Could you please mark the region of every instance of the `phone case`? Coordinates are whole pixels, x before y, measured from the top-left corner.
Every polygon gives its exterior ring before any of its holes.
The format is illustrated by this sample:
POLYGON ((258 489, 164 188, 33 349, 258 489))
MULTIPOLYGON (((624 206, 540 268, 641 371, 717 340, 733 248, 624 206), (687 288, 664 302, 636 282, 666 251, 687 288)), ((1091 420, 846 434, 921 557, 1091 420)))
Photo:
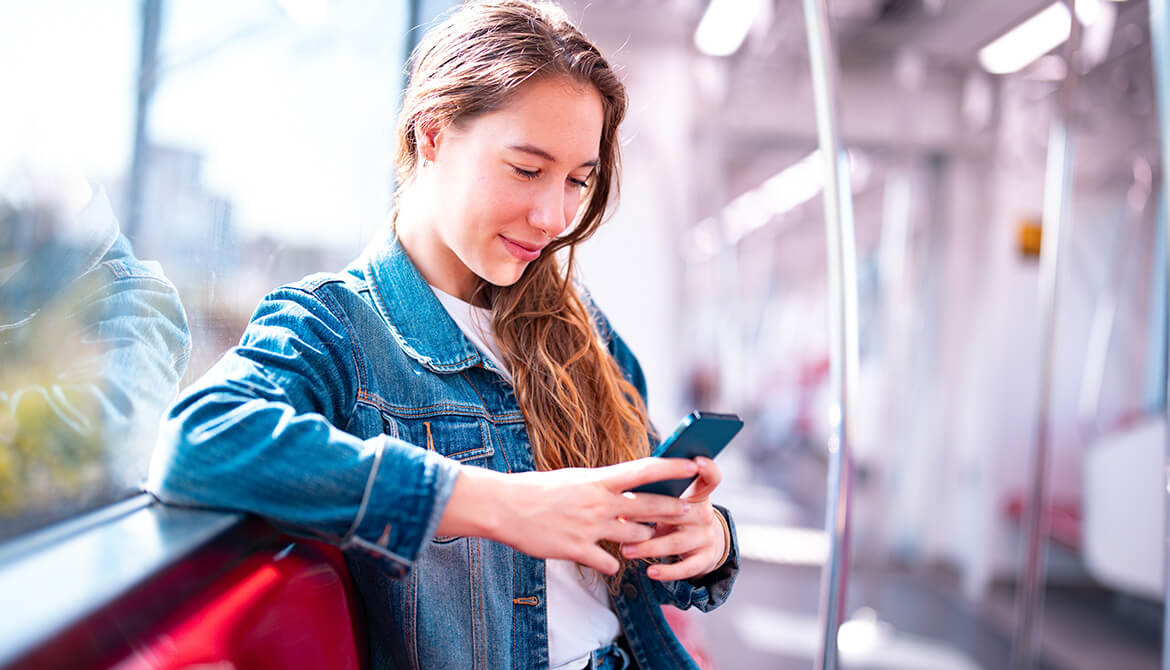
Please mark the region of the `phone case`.
MULTIPOLYGON (((692 458, 703 456, 713 459, 724 448, 743 426, 743 421, 736 415, 694 411, 684 418, 674 432, 662 442, 652 455, 658 457, 681 458, 692 458)), ((635 492, 651 493, 679 497, 696 477, 685 479, 665 480, 642 485, 631 490, 635 492)))

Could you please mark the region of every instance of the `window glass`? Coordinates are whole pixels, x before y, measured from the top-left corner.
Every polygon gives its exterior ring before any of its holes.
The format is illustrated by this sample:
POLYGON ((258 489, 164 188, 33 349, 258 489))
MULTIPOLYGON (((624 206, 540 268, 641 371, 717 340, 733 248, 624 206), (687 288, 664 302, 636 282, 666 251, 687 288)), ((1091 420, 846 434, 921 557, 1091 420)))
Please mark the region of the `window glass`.
POLYGON ((393 131, 406 51, 405 3, 242 0, 232 2, 55 0, 6 8, 0 27, 0 194, 0 539, 135 493, 145 473, 159 418, 179 390, 237 341, 258 299, 271 287, 316 271, 341 269, 384 222, 392 190, 393 131), (145 122, 136 134, 138 111, 145 122))

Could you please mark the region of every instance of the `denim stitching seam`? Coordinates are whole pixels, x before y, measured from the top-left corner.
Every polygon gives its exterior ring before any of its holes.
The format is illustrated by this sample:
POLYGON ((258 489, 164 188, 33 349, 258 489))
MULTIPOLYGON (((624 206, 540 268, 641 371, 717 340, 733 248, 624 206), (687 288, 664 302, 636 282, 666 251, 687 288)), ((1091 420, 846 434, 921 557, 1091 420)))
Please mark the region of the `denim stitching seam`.
POLYGON ((354 520, 350 528, 343 537, 343 541, 347 540, 355 534, 360 526, 366 512, 370 497, 372 496, 373 488, 381 462, 385 445, 385 440, 380 440, 377 446, 373 464, 372 464, 360 505, 354 520))
POLYGON ((403 567, 409 567, 410 562, 403 557, 388 549, 366 540, 357 535, 350 536, 350 538, 343 540, 341 549, 344 549, 350 546, 356 546, 371 552, 379 556, 389 559, 403 567))

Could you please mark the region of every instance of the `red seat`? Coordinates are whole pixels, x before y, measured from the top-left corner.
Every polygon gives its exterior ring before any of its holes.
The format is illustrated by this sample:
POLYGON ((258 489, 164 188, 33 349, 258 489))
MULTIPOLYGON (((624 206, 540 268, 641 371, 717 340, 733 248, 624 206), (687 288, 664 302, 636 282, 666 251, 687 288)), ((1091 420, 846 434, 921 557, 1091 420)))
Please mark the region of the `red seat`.
POLYGON ((284 670, 329 668, 356 670, 363 665, 364 648, 357 628, 357 609, 344 560, 336 547, 292 538, 289 544, 251 554, 198 596, 183 604, 140 641, 132 642, 133 652, 113 666, 119 670, 165 670, 201 665, 217 668, 280 669, 284 670))

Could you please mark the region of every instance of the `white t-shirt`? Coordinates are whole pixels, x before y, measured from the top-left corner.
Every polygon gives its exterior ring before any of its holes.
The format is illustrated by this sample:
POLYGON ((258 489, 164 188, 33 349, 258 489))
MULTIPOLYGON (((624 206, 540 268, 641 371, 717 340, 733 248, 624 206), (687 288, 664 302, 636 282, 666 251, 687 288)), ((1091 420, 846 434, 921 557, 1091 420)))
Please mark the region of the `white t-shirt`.
MULTIPOLYGON (((547 559, 546 563, 547 624, 550 670, 579 670, 588 664, 590 652, 613 642, 620 633, 620 622, 610 608, 606 582, 598 572, 567 560, 547 559)), ((511 384, 513 379, 496 344, 488 310, 475 306, 432 286, 432 290, 451 317, 472 343, 484 353, 511 384)))

